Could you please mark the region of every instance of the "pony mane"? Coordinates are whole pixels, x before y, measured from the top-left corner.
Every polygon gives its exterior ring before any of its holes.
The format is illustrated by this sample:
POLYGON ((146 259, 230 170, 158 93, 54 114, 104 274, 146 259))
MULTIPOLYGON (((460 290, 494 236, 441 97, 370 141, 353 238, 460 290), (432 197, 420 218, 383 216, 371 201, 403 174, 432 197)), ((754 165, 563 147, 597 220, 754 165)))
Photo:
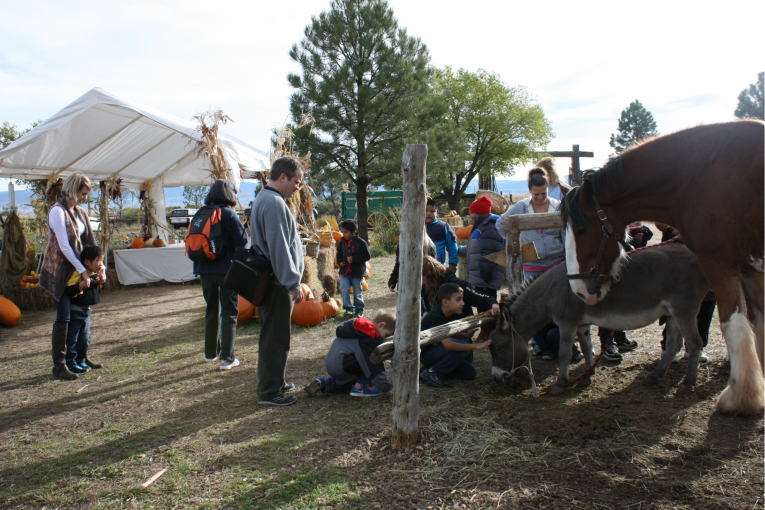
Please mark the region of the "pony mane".
POLYGON ((501 301, 511 307, 515 301, 522 295, 524 291, 528 289, 535 280, 545 273, 541 272, 540 273, 525 279, 517 290, 510 290, 507 300, 501 301))
MULTIPOLYGON (((611 193, 617 195, 627 187, 623 169, 622 157, 618 155, 610 158, 602 168, 586 170, 582 172, 582 179, 590 182, 593 194, 597 197, 601 197, 605 194, 611 193)), ((581 187, 574 187, 564 198, 562 206, 562 214, 564 225, 571 224, 575 226, 587 228, 592 224, 589 216, 580 208, 579 199, 581 192, 581 187)))

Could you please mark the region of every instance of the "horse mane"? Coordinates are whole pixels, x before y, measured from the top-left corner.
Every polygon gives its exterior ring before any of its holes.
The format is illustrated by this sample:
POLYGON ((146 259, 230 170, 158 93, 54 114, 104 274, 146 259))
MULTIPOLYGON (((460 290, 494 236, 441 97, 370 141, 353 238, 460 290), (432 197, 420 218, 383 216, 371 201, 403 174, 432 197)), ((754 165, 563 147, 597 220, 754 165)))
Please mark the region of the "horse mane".
POLYGON ((510 290, 508 296, 507 300, 502 299, 502 303, 510 307, 521 295, 526 290, 530 287, 533 282, 543 274, 543 272, 539 272, 539 273, 533 276, 529 277, 525 279, 517 290, 510 290))
MULTIPOLYGON (((617 195, 626 188, 626 180, 624 176, 622 156, 617 155, 611 157, 602 168, 583 171, 582 176, 583 181, 588 181, 592 186, 592 192, 598 199, 609 193, 617 195)), ((577 186, 567 193, 562 203, 562 214, 564 225, 570 224, 580 227, 588 228, 591 224, 590 218, 582 209, 579 204, 579 199, 581 192, 581 187, 577 186)))

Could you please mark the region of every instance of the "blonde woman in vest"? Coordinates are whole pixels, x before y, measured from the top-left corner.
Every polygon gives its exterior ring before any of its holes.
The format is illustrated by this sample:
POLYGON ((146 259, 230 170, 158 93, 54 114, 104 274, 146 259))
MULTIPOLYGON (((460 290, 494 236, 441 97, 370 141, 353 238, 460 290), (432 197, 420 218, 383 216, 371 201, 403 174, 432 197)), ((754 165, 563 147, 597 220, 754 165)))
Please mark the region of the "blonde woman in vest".
POLYGON ((545 171, 548 183, 548 197, 561 201, 572 188, 566 184, 560 181, 557 171, 554 158, 550 157, 546 157, 537 162, 536 167, 542 168, 545 171))
POLYGON ((106 280, 104 269, 92 280, 79 258, 83 246, 96 244, 87 213, 79 205, 86 200, 91 191, 91 185, 89 179, 81 173, 73 173, 66 178, 61 190, 64 197, 51 208, 48 218, 48 244, 45 251, 40 279, 40 286, 53 294, 56 306, 56 319, 53 325, 51 342, 53 363, 53 375, 65 380, 73 380, 79 377, 68 369, 65 363, 67 330, 70 319, 71 307, 70 299, 64 292, 67 283, 75 270, 80 274, 87 287, 92 283, 102 283, 106 280))

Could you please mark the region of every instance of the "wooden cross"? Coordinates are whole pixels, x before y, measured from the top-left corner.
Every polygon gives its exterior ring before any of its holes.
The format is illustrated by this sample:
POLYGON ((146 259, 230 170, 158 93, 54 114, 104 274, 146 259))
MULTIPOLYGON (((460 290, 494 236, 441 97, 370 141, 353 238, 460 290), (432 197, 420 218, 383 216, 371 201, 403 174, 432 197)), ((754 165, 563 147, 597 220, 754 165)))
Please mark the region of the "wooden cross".
POLYGON ((581 157, 594 157, 594 152, 581 152, 579 149, 579 144, 572 146, 573 151, 549 151, 545 153, 543 152, 535 152, 535 155, 543 155, 548 154, 553 157, 570 157, 572 160, 572 164, 570 178, 570 185, 581 185, 581 171, 579 159, 581 157))

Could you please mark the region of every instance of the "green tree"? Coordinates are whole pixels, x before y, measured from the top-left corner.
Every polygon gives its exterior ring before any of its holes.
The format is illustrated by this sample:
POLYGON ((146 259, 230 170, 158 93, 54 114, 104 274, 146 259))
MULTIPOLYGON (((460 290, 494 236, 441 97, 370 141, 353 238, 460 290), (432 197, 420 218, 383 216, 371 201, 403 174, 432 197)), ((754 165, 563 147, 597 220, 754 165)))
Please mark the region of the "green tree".
POLYGON ((525 162, 526 158, 532 158, 535 150, 546 147, 553 137, 552 129, 541 107, 524 87, 513 87, 503 83, 498 75, 482 70, 476 72, 460 69, 456 73, 449 67, 434 73, 432 85, 434 95, 446 105, 446 114, 440 118, 441 125, 434 130, 443 133, 451 133, 451 140, 437 144, 440 149, 438 157, 428 158, 428 184, 434 191, 438 190, 446 197, 450 209, 456 209, 470 182, 477 176, 495 177, 499 175, 512 175, 514 166, 525 162))
POLYGON ((186 207, 194 208, 198 208, 202 206, 207 195, 208 189, 206 186, 183 186, 183 193, 184 203, 186 207))
POLYGON ((758 73, 758 82, 752 84, 746 89, 742 90, 738 97, 738 105, 734 113, 735 117, 739 119, 745 119, 749 118, 765 120, 765 104, 763 101, 763 91, 765 84, 765 72, 758 73))
POLYGON ((644 139, 658 135, 657 125, 651 113, 637 100, 629 104, 628 108, 622 111, 619 121, 618 134, 612 134, 609 145, 616 150, 617 155, 636 143, 644 139))
POLYGON ((297 123, 305 111, 315 118, 314 130, 297 130, 295 140, 301 153, 312 152, 312 173, 336 172, 344 174, 357 188, 359 235, 368 240, 367 207, 367 187, 371 184, 379 186, 389 182, 399 171, 404 144, 415 136, 419 129, 418 114, 428 103, 428 49, 418 38, 409 36, 404 28, 399 27, 392 10, 384 0, 333 0, 330 9, 312 18, 299 45, 293 45, 289 57, 302 67, 302 75, 290 74, 287 80, 296 91, 290 96, 290 111, 293 121, 297 123))

